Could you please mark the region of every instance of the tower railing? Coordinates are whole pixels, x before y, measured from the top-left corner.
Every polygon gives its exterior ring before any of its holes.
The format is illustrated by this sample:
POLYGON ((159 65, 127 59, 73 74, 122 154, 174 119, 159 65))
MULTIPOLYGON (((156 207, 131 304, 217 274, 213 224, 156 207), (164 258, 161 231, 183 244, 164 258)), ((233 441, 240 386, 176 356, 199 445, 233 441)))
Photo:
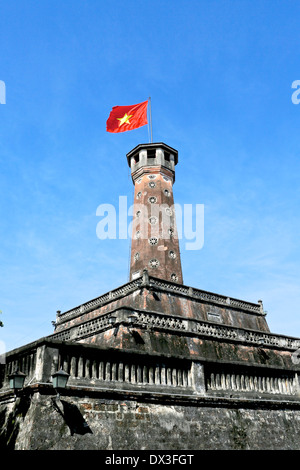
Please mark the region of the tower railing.
POLYGON ((95 346, 54 341, 44 338, 39 341, 8 353, 6 364, 1 364, 0 402, 9 394, 9 385, 8 376, 17 368, 26 375, 25 388, 29 389, 41 387, 49 393, 53 390, 51 376, 61 368, 70 375, 68 385, 69 389, 75 393, 81 390, 108 393, 147 393, 149 397, 161 395, 172 397, 180 396, 190 399, 200 397, 210 399, 217 397, 230 400, 237 398, 256 400, 276 400, 284 396, 286 400, 298 401, 300 407, 299 376, 297 370, 289 370, 285 367, 273 367, 246 365, 198 360, 164 356, 159 354, 151 354, 128 352, 100 348, 95 346))
POLYGON ((207 302, 229 308, 236 308, 251 313, 260 314, 264 315, 261 304, 239 300, 234 298, 202 290, 184 285, 179 285, 170 281, 160 279, 147 275, 147 283, 144 282, 144 276, 140 275, 139 277, 127 283, 120 287, 115 289, 81 305, 64 312, 60 312, 57 316, 57 322, 58 324, 96 309, 111 302, 112 300, 121 298, 128 295, 144 286, 153 287, 168 292, 173 293, 196 300, 207 302))

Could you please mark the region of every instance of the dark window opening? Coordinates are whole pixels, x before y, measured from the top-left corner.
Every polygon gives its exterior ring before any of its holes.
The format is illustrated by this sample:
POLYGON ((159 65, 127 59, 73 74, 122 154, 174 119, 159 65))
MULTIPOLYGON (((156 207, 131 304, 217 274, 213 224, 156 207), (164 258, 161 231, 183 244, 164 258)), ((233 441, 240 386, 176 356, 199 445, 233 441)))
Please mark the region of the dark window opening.
POLYGON ((155 158, 156 156, 156 150, 154 149, 148 149, 147 152, 147 157, 150 158, 155 158))
POLYGON ((166 161, 170 162, 170 153, 169 153, 165 151, 164 150, 164 155, 165 161, 166 161))

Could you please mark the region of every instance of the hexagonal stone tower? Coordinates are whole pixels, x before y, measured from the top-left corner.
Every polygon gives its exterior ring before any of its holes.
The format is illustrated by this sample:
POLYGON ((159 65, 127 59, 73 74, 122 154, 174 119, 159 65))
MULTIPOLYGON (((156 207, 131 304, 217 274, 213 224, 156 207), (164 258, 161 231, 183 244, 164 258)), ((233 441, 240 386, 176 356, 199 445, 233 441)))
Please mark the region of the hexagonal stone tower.
POLYGON ((173 194, 173 186, 175 179, 175 166, 178 162, 178 152, 164 143, 153 143, 149 144, 140 144, 127 154, 128 163, 131 169, 132 180, 135 186, 134 197, 134 208, 130 268, 130 281, 140 277, 144 269, 148 270, 150 275, 169 281, 183 284, 179 245, 173 194))

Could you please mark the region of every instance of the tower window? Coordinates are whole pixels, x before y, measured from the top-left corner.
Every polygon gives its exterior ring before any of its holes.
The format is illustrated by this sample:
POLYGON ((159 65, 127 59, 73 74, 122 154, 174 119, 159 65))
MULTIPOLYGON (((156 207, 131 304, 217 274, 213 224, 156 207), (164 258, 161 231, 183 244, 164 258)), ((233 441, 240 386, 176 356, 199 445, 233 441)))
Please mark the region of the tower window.
POLYGON ((178 276, 174 273, 172 273, 170 277, 172 279, 170 280, 174 282, 178 281, 178 276))
POLYGON ((169 197, 170 195, 170 191, 167 189, 165 189, 164 192, 165 196, 169 197))
POLYGON ((159 265, 159 261, 156 259, 151 259, 149 262, 149 266, 153 268, 157 268, 159 265))
POLYGON ((165 161, 171 162, 170 161, 170 153, 169 153, 165 151, 164 152, 164 157, 165 161))
POLYGON ((149 218, 149 222, 151 225, 155 225, 156 224, 158 220, 157 217, 153 216, 149 218))
POLYGON ((139 199, 140 199, 142 195, 142 192, 139 191, 136 196, 138 200, 139 199))
POLYGON ((173 251, 169 251, 169 257, 173 259, 177 258, 176 257, 176 253, 173 251))
POLYGON ((154 196, 150 197, 149 196, 148 200, 151 204, 152 202, 152 204, 157 202, 157 198, 154 196))
POLYGON ((148 149, 147 152, 147 157, 150 158, 155 158, 156 156, 156 150, 154 149, 148 149))
POLYGON ((156 185, 157 184, 153 181, 150 181, 149 183, 149 187, 154 188, 156 185))
POLYGON ((158 241, 158 238, 156 237, 150 237, 148 241, 151 246, 157 245, 158 241))

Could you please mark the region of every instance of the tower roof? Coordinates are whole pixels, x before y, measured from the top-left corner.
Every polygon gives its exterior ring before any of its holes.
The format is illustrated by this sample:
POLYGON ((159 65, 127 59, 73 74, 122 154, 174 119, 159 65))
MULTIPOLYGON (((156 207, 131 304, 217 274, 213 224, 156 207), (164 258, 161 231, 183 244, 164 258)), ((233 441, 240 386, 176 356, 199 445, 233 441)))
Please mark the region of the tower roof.
POLYGON ((126 155, 129 167, 130 165, 130 160, 132 156, 133 156, 141 150, 143 149, 147 149, 148 150, 160 148, 166 152, 170 154, 174 155, 174 160, 175 166, 178 162, 178 151, 164 143, 160 142, 161 143, 150 143, 140 144, 138 145, 134 148, 126 155))

